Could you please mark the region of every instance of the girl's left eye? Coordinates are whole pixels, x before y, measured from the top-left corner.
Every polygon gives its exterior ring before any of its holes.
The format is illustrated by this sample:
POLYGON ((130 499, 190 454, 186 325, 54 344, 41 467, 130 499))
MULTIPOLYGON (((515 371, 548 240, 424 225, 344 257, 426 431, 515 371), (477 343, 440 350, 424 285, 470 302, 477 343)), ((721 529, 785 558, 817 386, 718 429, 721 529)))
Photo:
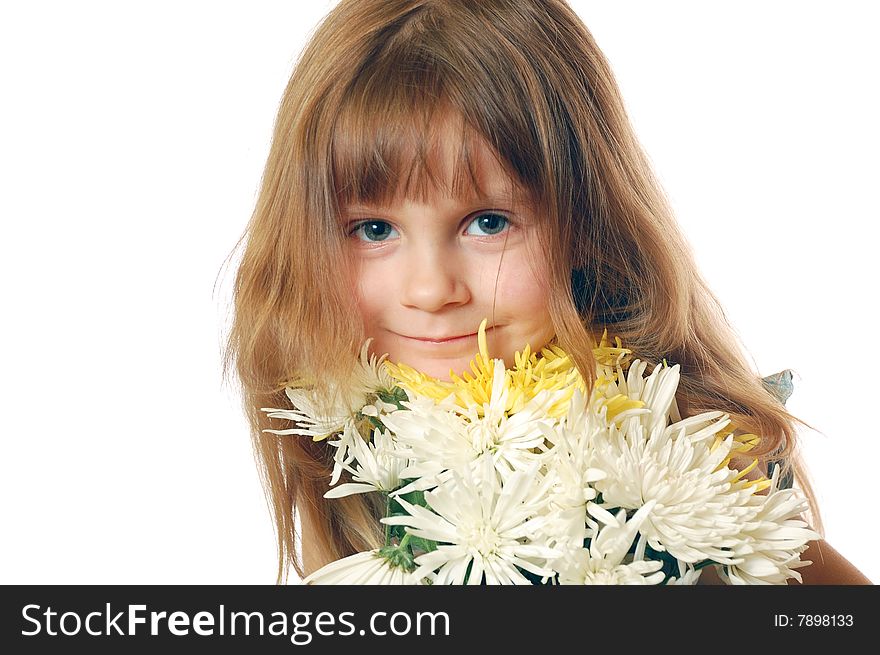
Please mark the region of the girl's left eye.
POLYGON ((509 219, 501 214, 491 212, 487 212, 475 218, 468 226, 468 234, 472 234, 470 231, 471 226, 478 226, 479 230, 486 230, 482 235, 478 234, 474 236, 492 236, 501 233, 509 224, 509 219))

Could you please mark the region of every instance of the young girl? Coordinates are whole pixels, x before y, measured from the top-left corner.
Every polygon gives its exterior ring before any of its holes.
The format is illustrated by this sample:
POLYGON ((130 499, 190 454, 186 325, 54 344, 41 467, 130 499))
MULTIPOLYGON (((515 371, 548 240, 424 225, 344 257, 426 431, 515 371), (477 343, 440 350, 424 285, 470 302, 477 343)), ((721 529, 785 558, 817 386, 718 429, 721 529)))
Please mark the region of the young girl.
MULTIPOLYGON (((665 360, 682 366, 677 404, 682 418, 715 409, 727 412, 739 431, 762 435, 753 477, 779 463, 810 499, 809 525, 823 535, 821 516, 797 449, 796 419, 749 368, 712 292, 708 289, 631 128, 609 65, 581 20, 563 0, 342 0, 318 27, 293 72, 282 101, 261 188, 235 284, 235 315, 225 360, 227 370, 234 361, 278 532, 278 583, 286 577, 290 563, 301 578, 329 562, 384 543, 377 493, 324 500, 333 465, 333 449, 325 442, 263 432, 290 427, 259 408, 285 406, 284 381, 307 378, 320 385, 347 378, 363 340, 373 337, 371 349, 442 379, 464 372, 477 350, 477 325, 487 316, 489 352, 512 366, 515 351, 557 343, 569 354, 591 388, 596 373, 592 349, 605 329, 651 367, 665 360)), ((807 584, 871 582, 823 540, 812 542, 801 558, 814 563, 799 570, 807 584)), ((708 566, 700 582, 719 583, 708 566)))

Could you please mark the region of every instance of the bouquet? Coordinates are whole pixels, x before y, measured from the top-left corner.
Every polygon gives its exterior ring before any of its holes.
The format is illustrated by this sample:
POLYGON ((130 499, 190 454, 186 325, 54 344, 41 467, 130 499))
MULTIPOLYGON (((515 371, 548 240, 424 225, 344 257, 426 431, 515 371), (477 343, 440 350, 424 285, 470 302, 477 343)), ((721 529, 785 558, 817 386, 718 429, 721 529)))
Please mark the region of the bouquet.
POLYGON ((472 372, 443 381, 367 353, 371 340, 364 342, 356 369, 346 386, 338 386, 332 411, 319 412, 316 396, 308 384, 286 386, 293 409, 262 408, 270 417, 293 420, 294 428, 267 432, 326 440, 336 451, 326 499, 361 493, 383 494, 385 546, 335 561, 306 577, 305 584, 696 584, 704 567, 713 566, 726 584, 785 584, 788 578, 802 579, 796 569, 812 562, 799 560, 809 540, 821 538, 797 517, 809 507, 799 490, 778 488, 778 467, 769 479, 744 477, 758 462, 742 471, 729 467, 732 457, 756 447, 759 436, 735 433, 728 414, 713 410, 681 420, 675 400, 680 367, 661 362, 645 377, 647 363, 634 359, 617 337, 612 347, 605 332, 595 352, 598 379, 588 395, 583 378, 564 351, 555 346, 515 353, 515 367, 506 370, 504 360, 488 358, 484 319, 478 330, 479 352, 469 366, 472 372), (339 483, 344 470, 352 481, 339 483))

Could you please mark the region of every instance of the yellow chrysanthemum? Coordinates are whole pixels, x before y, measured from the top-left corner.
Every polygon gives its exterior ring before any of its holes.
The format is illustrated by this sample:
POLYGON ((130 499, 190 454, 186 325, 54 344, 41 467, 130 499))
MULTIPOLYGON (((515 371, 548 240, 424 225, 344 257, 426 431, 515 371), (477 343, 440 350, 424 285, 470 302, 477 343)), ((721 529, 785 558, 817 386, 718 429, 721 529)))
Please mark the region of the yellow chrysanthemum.
MULTIPOLYGON (((532 352, 527 344, 523 351, 514 354, 515 368, 505 370, 505 384, 508 390, 508 398, 505 410, 508 414, 516 413, 542 390, 565 391, 564 396, 549 409, 549 415, 556 418, 565 415, 575 388, 586 394, 585 381, 565 351, 554 345, 544 347, 539 354, 532 352)), ((442 381, 422 373, 403 363, 385 362, 387 372, 404 387, 421 395, 440 401, 450 397, 463 408, 476 406, 481 413, 483 404, 490 401, 493 385, 494 367, 489 357, 485 332, 487 320, 481 322, 478 332, 479 352, 470 363, 471 373, 465 372, 461 378, 450 370, 450 382, 442 381)), ((616 380, 616 374, 611 367, 626 365, 631 350, 622 348, 620 339, 616 338, 616 347, 609 343, 606 329, 599 344, 593 351, 598 365, 597 386, 604 386, 608 380, 616 380)), ((607 400, 609 418, 631 407, 641 407, 643 403, 620 397, 607 400)))

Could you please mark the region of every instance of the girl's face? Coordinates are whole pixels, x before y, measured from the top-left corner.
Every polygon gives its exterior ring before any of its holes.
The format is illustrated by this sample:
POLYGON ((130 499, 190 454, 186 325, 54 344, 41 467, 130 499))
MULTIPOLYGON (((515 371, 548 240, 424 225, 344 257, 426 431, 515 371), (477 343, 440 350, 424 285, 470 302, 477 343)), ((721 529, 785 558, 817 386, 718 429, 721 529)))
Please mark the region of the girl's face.
MULTIPOLYGON (((534 256, 527 244, 535 238, 534 216, 526 205, 510 203, 508 178, 486 150, 475 153, 480 184, 489 197, 472 200, 433 195, 425 205, 407 200, 389 207, 354 205, 340 208, 347 235, 347 249, 351 260, 357 304, 367 337, 373 337, 372 352, 381 355, 387 352, 391 361, 402 362, 439 379, 449 380, 450 369, 459 375, 470 370, 469 363, 478 351, 477 330, 482 319, 487 318, 487 341, 490 357, 503 358, 508 368, 514 365, 514 353, 529 345, 536 352, 552 338, 554 333, 547 305, 547 258, 534 256)), ((456 142, 441 133, 439 155, 444 173, 451 176, 453 154, 447 144, 456 142)))

